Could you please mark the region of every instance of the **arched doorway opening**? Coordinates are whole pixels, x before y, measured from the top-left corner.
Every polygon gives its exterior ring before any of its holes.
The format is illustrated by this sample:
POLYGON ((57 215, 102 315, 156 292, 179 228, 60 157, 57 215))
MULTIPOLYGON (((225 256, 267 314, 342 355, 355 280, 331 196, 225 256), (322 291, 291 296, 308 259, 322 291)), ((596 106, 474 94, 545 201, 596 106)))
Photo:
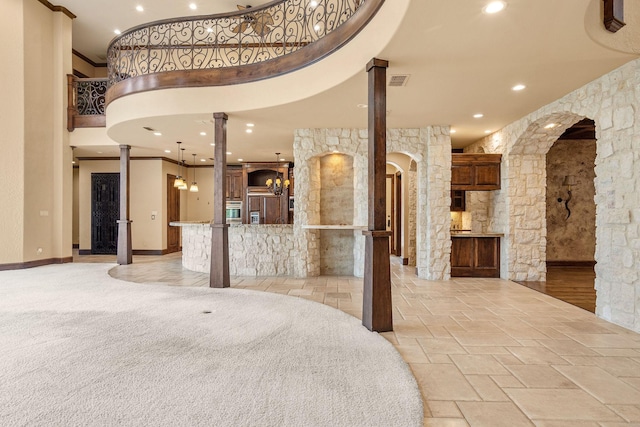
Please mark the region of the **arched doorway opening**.
MULTIPOLYGON (((593 120, 568 114, 563 117, 547 118, 547 124, 540 123, 543 129, 550 131, 548 137, 534 145, 529 141, 526 157, 535 157, 539 167, 539 178, 544 172, 544 206, 539 196, 534 201, 533 206, 538 206, 538 210, 545 213, 539 218, 545 222, 540 225, 540 245, 544 244, 544 253, 540 249, 539 260, 544 263, 545 270, 534 280, 526 279, 517 282, 595 313, 596 295, 594 285, 595 277, 594 266, 596 235, 595 214, 596 210, 594 185, 596 149, 595 124, 593 120), (553 132, 554 126, 563 131, 558 136, 558 130, 553 132), (567 127, 567 120, 574 123, 567 127)), ((532 181, 530 176, 528 183, 532 181)))

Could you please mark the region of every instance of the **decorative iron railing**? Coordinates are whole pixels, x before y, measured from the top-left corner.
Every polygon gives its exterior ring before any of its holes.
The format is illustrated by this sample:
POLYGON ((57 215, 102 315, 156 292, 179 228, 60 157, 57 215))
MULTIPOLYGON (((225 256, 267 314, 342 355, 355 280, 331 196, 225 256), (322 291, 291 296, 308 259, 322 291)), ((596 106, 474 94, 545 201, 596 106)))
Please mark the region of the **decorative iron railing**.
POLYGON ((79 78, 72 75, 68 75, 68 96, 67 127, 69 131, 73 131, 76 127, 101 127, 105 126, 105 110, 106 104, 105 99, 107 90, 108 78, 79 78))
POLYGON ((105 115, 105 96, 107 88, 107 78, 85 79, 79 79, 76 80, 77 84, 77 105, 78 115, 105 115))
POLYGON ((351 18, 360 8, 369 3, 377 3, 376 10, 384 0, 276 0, 261 6, 224 14, 173 19, 154 22, 130 29, 113 40, 109 46, 107 56, 109 86, 127 79, 157 73, 176 71, 209 70, 257 64, 291 54, 329 35, 351 18))

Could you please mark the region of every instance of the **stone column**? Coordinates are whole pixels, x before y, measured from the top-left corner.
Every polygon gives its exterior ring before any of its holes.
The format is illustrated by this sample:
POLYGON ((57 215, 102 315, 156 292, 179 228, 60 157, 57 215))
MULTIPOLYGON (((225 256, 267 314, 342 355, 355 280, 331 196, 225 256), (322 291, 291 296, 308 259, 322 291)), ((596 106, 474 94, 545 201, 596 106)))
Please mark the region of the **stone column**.
POLYGON ((369 81, 368 88, 368 140, 369 144, 368 153, 368 203, 369 209, 368 230, 363 232, 365 236, 365 259, 362 324, 371 331, 384 332, 393 330, 391 295, 389 239, 391 233, 386 230, 386 70, 389 62, 374 58, 366 66, 369 81))
POLYGON ((225 288, 230 286, 229 268, 229 254, 228 231, 229 226, 226 222, 226 150, 227 142, 226 133, 226 129, 228 117, 225 113, 214 113, 214 132, 215 136, 214 163, 214 211, 213 220, 210 225, 212 230, 211 247, 210 287, 221 288, 225 288))
POLYGON ((120 203, 120 218, 118 221, 118 234, 117 257, 117 263, 121 265, 127 265, 132 263, 131 225, 131 221, 129 220, 130 212, 130 151, 131 147, 128 145, 120 145, 120 187, 119 191, 120 203))

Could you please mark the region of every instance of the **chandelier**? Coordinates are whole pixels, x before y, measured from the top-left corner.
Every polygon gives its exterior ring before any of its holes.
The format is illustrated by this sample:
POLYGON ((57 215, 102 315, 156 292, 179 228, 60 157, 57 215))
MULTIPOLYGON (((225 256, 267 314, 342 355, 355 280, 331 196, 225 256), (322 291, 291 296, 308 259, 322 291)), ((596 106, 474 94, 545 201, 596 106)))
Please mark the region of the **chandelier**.
POLYGON ((178 151, 177 155, 178 159, 178 173, 174 181, 174 187, 177 188, 181 189, 182 186, 187 184, 184 180, 181 175, 181 166, 180 155, 181 149, 182 151, 180 144, 183 142, 177 141, 178 147, 178 151))
MULTIPOLYGON (((281 196, 286 188, 288 188, 291 182, 287 179, 284 179, 278 171, 276 166, 276 176, 272 179, 270 178, 266 180, 266 185, 269 191, 276 196, 281 196)), ((276 164, 279 159, 280 152, 276 153, 276 164)))
POLYGON ((195 169, 196 162, 196 158, 197 154, 193 154, 194 175, 192 184, 191 185, 189 191, 192 192, 198 192, 199 190, 196 180, 196 167, 195 169))

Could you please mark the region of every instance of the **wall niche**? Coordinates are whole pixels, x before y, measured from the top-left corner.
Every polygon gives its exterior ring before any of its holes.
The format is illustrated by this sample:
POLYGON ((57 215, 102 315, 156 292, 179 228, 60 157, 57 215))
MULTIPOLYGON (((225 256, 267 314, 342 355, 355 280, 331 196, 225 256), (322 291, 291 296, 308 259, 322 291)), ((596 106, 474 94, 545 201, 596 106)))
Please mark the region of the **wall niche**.
MULTIPOLYGON (((354 176, 353 157, 343 154, 330 154, 320 158, 319 164, 320 170, 320 223, 324 225, 352 225, 354 220, 354 176)), ((353 275, 354 267, 354 235, 352 230, 320 230, 320 275, 353 275)))

